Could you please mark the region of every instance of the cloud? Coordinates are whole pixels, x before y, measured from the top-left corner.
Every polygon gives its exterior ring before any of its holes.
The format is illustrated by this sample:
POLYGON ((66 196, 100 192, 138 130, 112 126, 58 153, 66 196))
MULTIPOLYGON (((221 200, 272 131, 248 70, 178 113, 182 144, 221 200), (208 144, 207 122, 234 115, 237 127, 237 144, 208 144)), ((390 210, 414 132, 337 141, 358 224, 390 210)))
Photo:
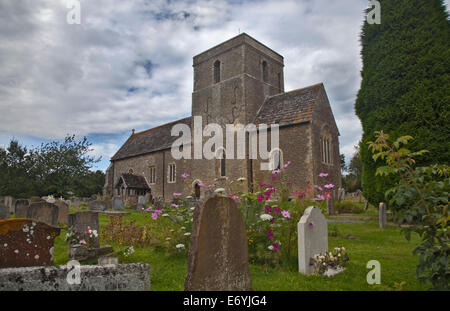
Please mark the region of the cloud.
MULTIPOLYGON (((361 67, 359 37, 366 0, 333 1, 325 0, 277 0, 229 1, 187 0, 183 1, 149 0, 124 1, 114 0, 81 1, 81 25, 69 25, 65 18, 69 10, 64 1, 43 0, 39 1, 1 0, 0 5, 0 102, 0 134, 10 133, 16 137, 35 137, 41 139, 61 139, 67 134, 88 135, 107 134, 121 136, 132 129, 141 130, 189 115, 191 111, 191 95, 193 83, 192 57, 244 31, 285 56, 285 83, 287 91, 320 82, 324 82, 341 134, 341 147, 347 153, 360 138, 360 127, 353 112, 354 101, 359 88, 361 67)), ((113 144, 120 146, 124 141, 117 140, 105 145, 97 144, 97 152, 109 156, 113 144)))

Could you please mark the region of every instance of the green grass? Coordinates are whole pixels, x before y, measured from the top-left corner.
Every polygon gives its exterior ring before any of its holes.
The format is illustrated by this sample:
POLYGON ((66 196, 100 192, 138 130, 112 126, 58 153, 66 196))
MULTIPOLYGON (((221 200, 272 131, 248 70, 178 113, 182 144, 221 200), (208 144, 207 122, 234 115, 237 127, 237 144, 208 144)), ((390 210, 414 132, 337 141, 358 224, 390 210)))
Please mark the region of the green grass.
MULTIPOLYGON (((338 237, 329 237, 329 249, 344 246, 350 258, 346 267, 346 271, 332 278, 326 278, 319 276, 307 276, 299 274, 296 261, 276 268, 271 268, 258 265, 250 265, 253 290, 276 291, 282 290, 287 291, 324 290, 338 291, 345 290, 380 290, 394 287, 395 283, 406 282, 402 290, 427 290, 428 286, 418 282, 415 273, 418 257, 411 254, 413 250, 419 242, 419 236, 413 235, 410 242, 405 239, 398 226, 389 225, 384 229, 379 229, 377 221, 369 221, 365 223, 337 223, 332 225, 338 228, 338 237), (382 286, 375 287, 366 283, 366 276, 369 271, 366 267, 368 260, 378 260, 381 265, 381 280, 382 286), (345 237, 352 235, 354 240, 345 237)), ((136 252, 127 258, 121 256, 121 263, 144 262, 151 265, 151 284, 152 290, 161 291, 179 291, 184 289, 184 282, 187 272, 187 260, 186 255, 169 255, 161 250, 149 246, 145 247, 135 247, 136 252)), ((67 263, 67 246, 64 240, 66 231, 62 230, 60 235, 55 241, 55 265, 62 265, 67 263)), ((129 210, 132 215, 125 217, 128 221, 135 220, 137 225, 156 223, 151 219, 149 214, 139 213, 129 210)), ((108 220, 108 216, 100 215, 100 227, 106 226, 108 220)), ((118 244, 102 242, 102 246, 108 244, 113 246, 115 250, 122 249, 118 244)))

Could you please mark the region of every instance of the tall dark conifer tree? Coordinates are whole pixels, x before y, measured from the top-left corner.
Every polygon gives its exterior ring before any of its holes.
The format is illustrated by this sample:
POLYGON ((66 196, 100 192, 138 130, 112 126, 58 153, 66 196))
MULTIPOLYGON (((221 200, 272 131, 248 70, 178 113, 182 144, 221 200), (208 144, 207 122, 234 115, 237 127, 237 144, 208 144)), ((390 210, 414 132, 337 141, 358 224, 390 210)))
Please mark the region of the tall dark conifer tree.
POLYGON ((374 139, 374 131, 383 130, 395 138, 404 135, 414 136, 414 141, 408 145, 410 150, 426 149, 431 151, 419 159, 418 165, 425 165, 435 163, 449 163, 450 152, 450 22, 442 0, 381 0, 381 24, 372 24, 364 23, 361 36, 363 68, 362 73, 362 81, 355 106, 356 113, 362 122, 363 136, 360 147, 363 166, 362 175, 362 186, 364 195, 373 205, 384 200, 384 193, 394 181, 374 176, 376 169, 382 162, 375 163, 366 143, 374 139))

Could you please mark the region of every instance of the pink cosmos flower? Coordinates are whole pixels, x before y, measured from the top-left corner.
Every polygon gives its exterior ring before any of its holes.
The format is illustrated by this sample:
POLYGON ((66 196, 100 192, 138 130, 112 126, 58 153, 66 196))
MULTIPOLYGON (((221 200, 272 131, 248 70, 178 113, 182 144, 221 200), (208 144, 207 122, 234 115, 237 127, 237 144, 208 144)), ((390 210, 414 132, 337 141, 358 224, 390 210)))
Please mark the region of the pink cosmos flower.
POLYGON ((319 177, 327 177, 328 175, 328 173, 321 173, 320 172, 319 177))
POLYGON ((213 188, 215 186, 213 185, 208 185, 208 188, 213 188))
POLYGON ((277 177, 273 176, 275 177, 272 177, 272 181, 277 181, 277 177))
POLYGON ((184 173, 180 176, 185 179, 186 178, 190 176, 189 174, 185 173, 184 173))
POLYGON ((205 185, 201 183, 199 183, 198 186, 200 187, 204 187, 205 185))
POLYGON ((314 188, 319 189, 317 190, 323 191, 323 188, 317 185, 314 185, 314 188))
POLYGON ((267 233, 267 238, 269 239, 273 239, 274 237, 274 236, 273 232, 269 230, 267 233))
POLYGON ((260 202, 262 202, 264 200, 264 196, 262 195, 258 195, 257 197, 257 201, 260 202))
POLYGON ((160 209, 156 209, 154 212, 154 213, 159 214, 163 213, 162 212, 160 209))
POLYGON ((316 201, 321 201, 325 200, 325 199, 324 195, 318 194, 320 195, 318 195, 313 199, 316 201))
POLYGON ((171 206, 177 208, 179 207, 177 204, 173 203, 172 202, 171 206))
POLYGON ((81 240, 80 239, 79 244, 86 245, 87 244, 85 240, 83 240, 85 239, 81 240))
POLYGON ((174 197, 181 196, 181 193, 173 193, 173 195, 174 197))
POLYGON ((281 210, 279 206, 276 206, 272 209, 274 209, 274 212, 278 214, 278 212, 279 214, 281 210))
POLYGON ((285 165, 284 163, 284 168, 287 168, 291 163, 291 161, 288 161, 285 165))
POLYGON ((272 207, 267 205, 265 208, 266 215, 267 214, 268 214, 272 211, 272 207))
POLYGON ((315 224, 314 221, 312 221, 308 224, 313 228, 314 228, 315 224))
POLYGON ((289 211, 283 210, 282 212, 282 216, 285 218, 290 218, 290 214, 289 211))
POLYGON ((323 186, 327 189, 331 189, 334 188, 334 185, 332 184, 327 184, 323 186))
POLYGON ((152 219, 155 220, 158 218, 158 214, 155 212, 153 213, 152 214, 152 219))
POLYGON ((151 206, 146 209, 145 210, 145 211, 150 212, 151 211, 153 207, 151 206))
POLYGON ((273 243, 272 245, 273 247, 273 251, 278 251, 279 249, 279 245, 277 243, 273 243))
POLYGON ((277 170, 273 170, 272 173, 273 174, 277 174, 281 172, 280 169, 275 169, 277 170))
POLYGON ((265 184, 261 182, 258 182, 258 185, 261 187, 265 187, 265 184))

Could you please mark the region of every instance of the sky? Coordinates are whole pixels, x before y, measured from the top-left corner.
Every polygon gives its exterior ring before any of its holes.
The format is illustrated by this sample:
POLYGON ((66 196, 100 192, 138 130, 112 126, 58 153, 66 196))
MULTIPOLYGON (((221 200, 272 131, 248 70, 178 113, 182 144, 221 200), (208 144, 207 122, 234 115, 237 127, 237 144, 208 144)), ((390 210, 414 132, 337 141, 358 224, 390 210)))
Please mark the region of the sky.
POLYGON ((43 142, 62 139, 69 134, 74 134, 79 138, 86 136, 92 144, 90 155, 103 158, 93 169, 106 170, 109 160, 131 134, 132 129, 139 131, 191 115, 191 95, 193 87, 192 57, 243 32, 251 36, 284 56, 285 92, 323 82, 340 132, 340 152, 345 154, 348 163, 362 134, 361 124, 354 112, 354 104, 361 80, 360 35, 368 0, 211 0, 79 0, 81 16, 80 24, 70 24, 67 20, 73 9, 65 0, 0 0, 0 146, 6 146, 13 138, 30 147, 37 147, 43 142))

